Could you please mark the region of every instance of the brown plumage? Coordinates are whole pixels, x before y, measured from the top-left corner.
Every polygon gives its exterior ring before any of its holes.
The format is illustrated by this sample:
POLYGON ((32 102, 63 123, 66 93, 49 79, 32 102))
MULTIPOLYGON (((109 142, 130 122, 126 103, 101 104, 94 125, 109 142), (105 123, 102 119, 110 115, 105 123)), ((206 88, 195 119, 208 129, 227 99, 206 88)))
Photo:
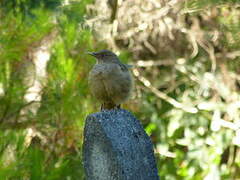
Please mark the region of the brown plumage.
POLYGON ((102 103, 101 110, 106 109, 110 109, 118 107, 129 98, 133 88, 133 79, 130 72, 128 71, 129 66, 121 63, 117 56, 112 52, 108 50, 102 50, 98 52, 88 53, 93 56, 97 59, 97 63, 96 63, 91 71, 90 71, 88 80, 90 89, 92 94, 102 103))

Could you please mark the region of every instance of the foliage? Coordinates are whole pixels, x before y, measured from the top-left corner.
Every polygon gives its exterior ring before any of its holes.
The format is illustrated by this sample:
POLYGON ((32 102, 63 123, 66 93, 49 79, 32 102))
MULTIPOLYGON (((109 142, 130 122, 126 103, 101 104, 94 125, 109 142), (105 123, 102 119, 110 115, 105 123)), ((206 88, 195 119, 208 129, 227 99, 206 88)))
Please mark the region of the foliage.
MULTIPOLYGON (((93 110, 88 104, 92 101, 86 101, 87 87, 86 76, 89 65, 89 58, 84 52, 92 49, 91 34, 89 30, 80 26, 84 19, 85 5, 91 1, 75 1, 65 6, 61 0, 50 1, 1 1, 1 16, 3 20, 0 23, 1 28, 0 33, 0 38, 1 44, 0 49, 1 53, 0 58, 1 67, 0 78, 1 91, 0 100, 1 135, 0 146, 1 157, 0 164, 0 179, 83 179, 84 175, 82 166, 81 155, 81 143, 84 119, 89 112, 93 110), (46 38, 56 31, 58 33, 54 38, 54 42, 51 48, 51 58, 47 66, 48 80, 45 82, 44 78, 38 75, 35 68, 37 62, 33 62, 39 47, 43 41, 49 41, 47 44, 51 43, 51 38, 46 38), (26 98, 26 94, 30 94, 29 89, 32 85, 25 82, 26 76, 30 76, 39 78, 44 86, 39 93, 41 97, 39 106, 33 101, 29 102, 26 98), (30 110, 25 111, 28 106, 38 111, 30 110)), ((36 82, 34 78, 31 81, 36 82)))
POLYGON ((240 104, 239 52, 240 40, 239 36, 240 20, 240 13, 237 1, 218 1, 214 0, 206 1, 166 1, 148 0, 136 1, 127 0, 119 2, 117 13, 114 22, 110 21, 112 11, 106 0, 72 0, 68 1, 58 0, 2 0, 0 4, 0 145, 0 179, 84 179, 81 157, 81 150, 84 120, 88 114, 99 110, 99 106, 90 95, 87 84, 87 75, 94 62, 85 52, 88 51, 109 48, 117 52, 124 63, 130 62, 134 65, 133 71, 136 81, 135 95, 124 107, 133 111, 144 126, 147 133, 151 136, 155 149, 159 173, 162 180, 177 179, 191 180, 202 179, 238 179, 240 166, 240 132, 239 128, 240 104), (40 65, 45 62, 47 66, 41 70, 40 65), (38 87, 37 92, 32 92, 33 87, 38 87))
POLYGON ((119 5, 118 14, 111 27, 103 14, 110 14, 111 10, 107 13, 109 7, 98 9, 96 5, 93 9, 103 21, 93 23, 93 27, 101 26, 102 31, 97 34, 102 39, 112 38, 109 44, 116 51, 126 49, 132 54, 133 64, 137 67, 133 70, 136 80, 136 96, 133 101, 133 110, 145 126, 147 133, 151 136, 154 143, 158 161, 159 173, 162 179, 239 179, 239 159, 240 152, 239 145, 239 98, 239 25, 240 13, 237 1, 175 1, 136 1, 126 0, 119 5))

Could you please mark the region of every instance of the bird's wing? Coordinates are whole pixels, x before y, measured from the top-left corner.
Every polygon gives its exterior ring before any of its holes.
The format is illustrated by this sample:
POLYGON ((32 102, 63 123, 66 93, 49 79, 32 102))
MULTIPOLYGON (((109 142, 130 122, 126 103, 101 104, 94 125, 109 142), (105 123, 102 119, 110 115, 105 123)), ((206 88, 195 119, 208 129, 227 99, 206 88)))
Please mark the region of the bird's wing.
POLYGON ((116 64, 121 68, 121 70, 125 72, 125 71, 129 71, 127 70, 132 66, 130 65, 120 63, 116 64))

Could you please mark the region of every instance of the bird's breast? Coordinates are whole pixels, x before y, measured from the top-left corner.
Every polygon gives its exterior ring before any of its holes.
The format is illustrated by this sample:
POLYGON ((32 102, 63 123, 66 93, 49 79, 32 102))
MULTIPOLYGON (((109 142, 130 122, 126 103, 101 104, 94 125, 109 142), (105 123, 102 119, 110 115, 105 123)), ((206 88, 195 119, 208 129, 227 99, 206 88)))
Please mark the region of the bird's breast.
POLYGON ((129 97, 130 92, 132 88, 132 79, 130 74, 128 70, 127 69, 123 69, 119 64, 113 63, 103 63, 101 64, 96 64, 90 72, 89 77, 89 85, 92 93, 95 97, 101 101, 112 101, 117 104, 119 104, 129 97))

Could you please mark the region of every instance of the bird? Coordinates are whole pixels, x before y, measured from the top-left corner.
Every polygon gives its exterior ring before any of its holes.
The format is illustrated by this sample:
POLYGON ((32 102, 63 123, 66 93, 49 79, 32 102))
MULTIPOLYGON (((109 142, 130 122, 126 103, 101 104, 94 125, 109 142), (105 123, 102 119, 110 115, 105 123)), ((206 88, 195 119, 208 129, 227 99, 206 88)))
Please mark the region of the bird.
POLYGON ((109 50, 101 50, 97 52, 88 52, 88 54, 92 56, 97 60, 95 64, 89 73, 88 82, 91 93, 97 100, 101 102, 101 111, 107 109, 119 109, 121 104, 128 100, 132 93, 134 84, 133 78, 129 70, 131 66, 121 62, 116 54, 109 50))

